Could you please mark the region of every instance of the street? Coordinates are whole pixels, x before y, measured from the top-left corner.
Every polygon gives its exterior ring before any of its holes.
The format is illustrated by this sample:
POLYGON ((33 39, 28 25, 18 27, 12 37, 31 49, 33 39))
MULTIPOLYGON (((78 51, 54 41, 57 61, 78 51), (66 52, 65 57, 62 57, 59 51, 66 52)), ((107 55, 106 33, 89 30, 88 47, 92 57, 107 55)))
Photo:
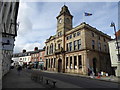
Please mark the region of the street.
POLYGON ((57 81, 56 86, 58 88, 118 88, 118 84, 116 83, 105 81, 96 80, 82 77, 78 76, 73 76, 60 73, 53 73, 36 70, 33 70, 23 69, 20 75, 18 75, 18 72, 17 74, 16 69, 12 69, 8 74, 9 75, 4 76, 3 79, 3 88, 46 88, 45 86, 39 83, 35 82, 30 79, 31 74, 33 73, 37 73, 43 76, 43 77, 47 77, 53 79, 57 81))
POLYGON ((54 79, 62 81, 66 83, 72 84, 82 88, 118 88, 118 84, 116 83, 109 82, 96 80, 86 78, 74 76, 62 74, 63 73, 53 73, 41 72, 37 70, 36 71, 28 70, 26 71, 30 73, 34 72, 41 73, 41 75, 54 79))

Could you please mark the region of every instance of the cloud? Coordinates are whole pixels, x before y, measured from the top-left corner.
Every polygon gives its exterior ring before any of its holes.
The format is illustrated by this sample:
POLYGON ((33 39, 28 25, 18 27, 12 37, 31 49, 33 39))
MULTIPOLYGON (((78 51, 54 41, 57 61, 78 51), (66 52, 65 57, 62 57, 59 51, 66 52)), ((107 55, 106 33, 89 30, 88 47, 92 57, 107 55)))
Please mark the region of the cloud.
MULTIPOLYGON (((62 6, 63 6, 64 3, 62 2, 25 2, 20 4, 18 16, 18 21, 20 22, 20 26, 18 31, 18 35, 16 38, 14 52, 20 52, 23 50, 21 49, 26 49, 27 51, 32 50, 36 47, 43 48, 45 44, 44 42, 52 35, 54 35, 56 34, 57 26, 57 21, 56 17, 58 16, 62 6)), ((89 17, 85 17, 85 21, 92 26, 103 32, 104 32, 114 37, 113 34, 114 33, 110 27, 109 24, 110 26, 111 21, 114 21, 116 24, 116 28, 117 26, 117 3, 107 2, 102 2, 98 3, 94 2, 84 2, 86 3, 80 2, 67 2, 66 4, 68 7, 71 13, 74 17, 73 18, 73 25, 74 27, 78 25, 80 25, 81 22, 83 22, 83 14, 86 10, 86 12, 91 12, 93 15, 89 17)))
POLYGON ((94 2, 91 2, 87 3, 81 3, 83 4, 81 8, 80 4, 79 6, 76 5, 75 9, 77 6, 78 10, 78 11, 82 13, 80 14, 79 15, 77 14, 78 12, 75 12, 75 16, 76 14, 75 18, 74 16, 75 26, 81 24, 79 23, 83 21, 83 19, 82 14, 85 12, 83 11, 89 12, 93 14, 94 15, 90 16, 85 17, 84 15, 84 18, 85 22, 96 28, 101 31, 109 35, 112 35, 113 33, 111 26, 110 28, 110 24, 113 20, 114 21, 116 25, 116 29, 118 26, 118 19, 117 21, 118 14, 117 3, 111 2, 102 2, 98 3, 94 2))
POLYGON ((34 49, 34 47, 43 47, 44 45, 44 43, 40 44, 42 43, 35 42, 33 43, 27 43, 24 45, 21 44, 17 46, 17 48, 15 52, 15 53, 20 52, 22 52, 23 49, 26 49, 28 51, 33 51, 34 49))
POLYGON ((23 2, 25 3, 20 3, 19 11, 18 16, 18 21, 20 22, 20 26, 18 32, 18 36, 16 38, 15 44, 14 53, 19 52, 23 49, 30 50, 34 50, 32 49, 36 46, 40 48, 39 49, 44 47, 45 44, 44 43, 46 39, 50 37, 50 36, 55 34, 56 30, 56 20, 55 22, 56 18, 55 15, 48 10, 53 8, 55 7, 52 7, 47 10, 45 10, 47 5, 49 5, 49 3, 44 4, 46 5, 39 3, 29 3, 23 2), (52 14, 49 14, 49 18, 48 16, 48 13, 50 13, 52 14), (55 18, 53 20, 53 14, 55 18), (40 7, 41 5, 41 9, 40 7))

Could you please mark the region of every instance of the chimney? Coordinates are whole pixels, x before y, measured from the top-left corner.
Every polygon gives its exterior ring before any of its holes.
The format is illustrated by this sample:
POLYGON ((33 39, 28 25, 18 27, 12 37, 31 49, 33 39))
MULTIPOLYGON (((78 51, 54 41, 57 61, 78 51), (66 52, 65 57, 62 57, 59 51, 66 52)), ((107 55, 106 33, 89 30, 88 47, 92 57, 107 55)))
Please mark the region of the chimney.
POLYGON ((38 49, 38 47, 36 47, 35 46, 34 51, 37 51, 38 49))
POLYGON ((119 40, 120 38, 120 31, 119 29, 116 33, 116 36, 119 40))
POLYGON ((26 51, 27 50, 23 49, 22 53, 25 53, 26 51))

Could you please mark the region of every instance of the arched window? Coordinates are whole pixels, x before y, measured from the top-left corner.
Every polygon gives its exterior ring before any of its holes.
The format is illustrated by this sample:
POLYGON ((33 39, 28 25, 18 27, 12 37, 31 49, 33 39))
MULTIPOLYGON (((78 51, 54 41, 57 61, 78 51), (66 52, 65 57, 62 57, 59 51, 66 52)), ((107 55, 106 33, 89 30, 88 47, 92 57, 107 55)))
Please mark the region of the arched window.
POLYGON ((51 52, 51 44, 49 47, 49 55, 51 52))
POLYGON ((51 53, 53 53, 53 43, 49 46, 51 46, 51 53))
POLYGON ((56 51, 56 44, 55 42, 54 50, 56 51))
POLYGON ((47 48, 46 54, 48 55, 48 45, 47 48))

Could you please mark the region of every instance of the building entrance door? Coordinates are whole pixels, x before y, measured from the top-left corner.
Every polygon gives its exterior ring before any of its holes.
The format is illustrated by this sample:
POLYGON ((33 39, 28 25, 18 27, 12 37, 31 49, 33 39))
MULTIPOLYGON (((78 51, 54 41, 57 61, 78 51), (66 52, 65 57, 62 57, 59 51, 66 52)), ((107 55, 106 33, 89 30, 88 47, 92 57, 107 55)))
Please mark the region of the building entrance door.
POLYGON ((96 75, 97 75, 96 70, 96 61, 97 61, 95 57, 93 60, 93 70, 95 74, 96 75))
POLYGON ((58 61, 58 72, 62 72, 62 60, 60 58, 58 61))

